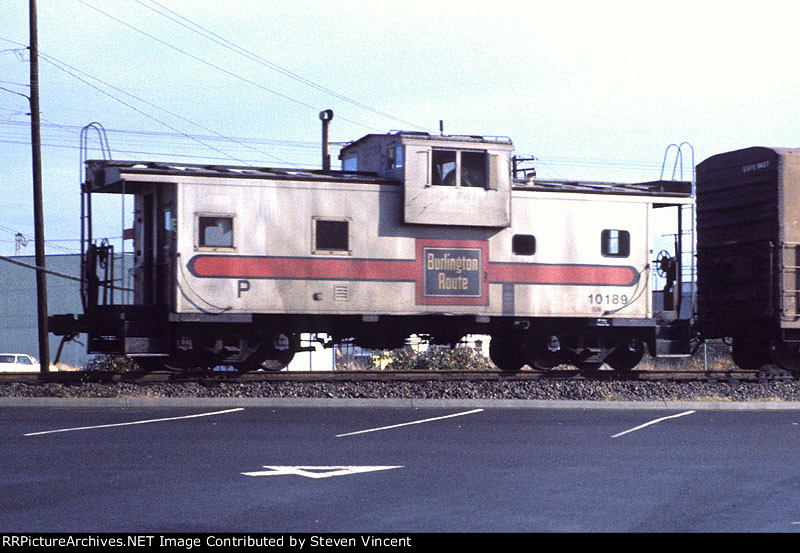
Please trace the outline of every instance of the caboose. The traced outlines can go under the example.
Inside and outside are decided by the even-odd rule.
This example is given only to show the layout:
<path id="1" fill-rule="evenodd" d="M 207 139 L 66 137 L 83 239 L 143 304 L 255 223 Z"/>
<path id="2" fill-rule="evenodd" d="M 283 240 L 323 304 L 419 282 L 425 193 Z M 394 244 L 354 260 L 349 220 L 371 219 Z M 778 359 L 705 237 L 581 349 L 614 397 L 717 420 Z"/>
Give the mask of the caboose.
<path id="1" fill-rule="evenodd" d="M 85 212 L 90 214 L 93 194 L 128 194 L 135 198 L 133 302 L 124 305 L 99 292 L 110 283 L 99 273 L 97 260 L 113 255 L 107 244 L 94 241 L 88 215 L 84 261 L 84 314 L 53 317 L 50 328 L 57 333 L 87 332 L 89 353 L 125 353 L 147 367 L 232 365 L 244 370 L 283 368 L 302 347 L 300 333 L 325 333 L 330 345 L 351 341 L 365 348 L 400 348 L 410 334 L 422 335 L 436 344 L 454 344 L 467 334 L 490 334 L 490 357 L 501 370 L 514 371 L 525 365 L 544 370 L 566 362 L 585 369 L 606 364 L 622 371 L 636 366 L 647 347 L 654 356 L 689 353 L 689 312 L 681 311 L 680 250 L 654 258 L 653 250 L 663 228 L 656 228 L 655 213 L 660 209 L 693 205 L 691 182 L 664 181 L 630 184 L 541 180 L 530 173 L 520 179 L 511 139 L 479 136 L 449 136 L 401 131 L 364 136 L 340 149 L 341 170 L 308 170 L 103 160 L 88 161 L 83 191 Z M 665 276 L 665 287 L 654 290 L 654 271 Z"/>

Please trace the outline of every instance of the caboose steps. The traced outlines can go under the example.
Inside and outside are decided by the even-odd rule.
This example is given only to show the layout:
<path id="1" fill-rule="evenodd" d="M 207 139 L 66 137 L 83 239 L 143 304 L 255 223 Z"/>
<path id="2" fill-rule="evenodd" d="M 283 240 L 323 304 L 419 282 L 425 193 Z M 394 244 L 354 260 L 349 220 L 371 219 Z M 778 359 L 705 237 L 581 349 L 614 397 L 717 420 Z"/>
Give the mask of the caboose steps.
<path id="1" fill-rule="evenodd" d="M 83 330 L 89 334 L 88 350 L 95 353 L 123 354 L 132 356 L 141 355 L 168 355 L 168 328 L 161 309 L 151 306 L 137 306 L 131 305 L 117 306 L 93 306 L 91 317 L 82 318 L 85 326 Z"/>
<path id="2" fill-rule="evenodd" d="M 656 326 L 655 333 L 655 357 L 689 357 L 691 353 L 690 341 L 691 331 L 688 321 L 679 319 L 667 324 L 660 324 Z"/>

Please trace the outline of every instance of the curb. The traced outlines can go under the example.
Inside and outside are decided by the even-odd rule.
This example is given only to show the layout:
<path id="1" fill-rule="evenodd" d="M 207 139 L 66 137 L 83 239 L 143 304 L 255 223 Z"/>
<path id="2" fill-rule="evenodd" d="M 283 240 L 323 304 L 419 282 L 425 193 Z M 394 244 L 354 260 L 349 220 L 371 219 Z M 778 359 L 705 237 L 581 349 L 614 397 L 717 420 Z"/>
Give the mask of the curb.
<path id="1" fill-rule="evenodd" d="M 662 410 L 683 409 L 706 410 L 800 410 L 800 402 L 762 401 L 738 402 L 716 401 L 596 401 L 586 400 L 462 399 L 415 399 L 411 398 L 383 399 L 343 398 L 161 398 L 139 397 L 89 398 L 19 397 L 0 397 L 0 407 L 57 408 L 162 408 L 248 407 L 255 408 L 407 408 L 486 408 L 509 409 L 573 409 Z"/>

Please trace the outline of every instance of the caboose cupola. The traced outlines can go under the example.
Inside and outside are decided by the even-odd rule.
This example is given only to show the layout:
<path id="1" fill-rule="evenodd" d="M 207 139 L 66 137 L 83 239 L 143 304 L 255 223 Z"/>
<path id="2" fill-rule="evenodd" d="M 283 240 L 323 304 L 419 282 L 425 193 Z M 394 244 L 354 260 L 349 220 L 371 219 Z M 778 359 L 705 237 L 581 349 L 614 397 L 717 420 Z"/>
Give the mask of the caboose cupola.
<path id="1" fill-rule="evenodd" d="M 404 186 L 403 219 L 406 224 L 463 226 L 504 228 L 510 226 L 511 198 L 510 158 L 514 149 L 510 139 L 472 136 L 434 136 L 427 133 L 397 132 L 384 135 L 368 135 L 342 149 L 340 156 L 343 170 L 372 172 L 381 176 L 402 181 Z"/>

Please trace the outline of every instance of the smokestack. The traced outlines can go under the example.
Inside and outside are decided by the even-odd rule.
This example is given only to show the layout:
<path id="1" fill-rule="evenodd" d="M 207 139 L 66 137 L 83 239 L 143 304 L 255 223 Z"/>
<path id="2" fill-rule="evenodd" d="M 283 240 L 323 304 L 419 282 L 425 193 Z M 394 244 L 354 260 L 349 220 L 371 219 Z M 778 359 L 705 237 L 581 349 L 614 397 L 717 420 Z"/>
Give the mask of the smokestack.
<path id="1" fill-rule="evenodd" d="M 322 122 L 322 171 L 330 171 L 330 158 L 329 135 L 329 129 L 330 121 L 332 120 L 334 115 L 332 110 L 328 109 L 320 112 L 319 117 Z"/>

